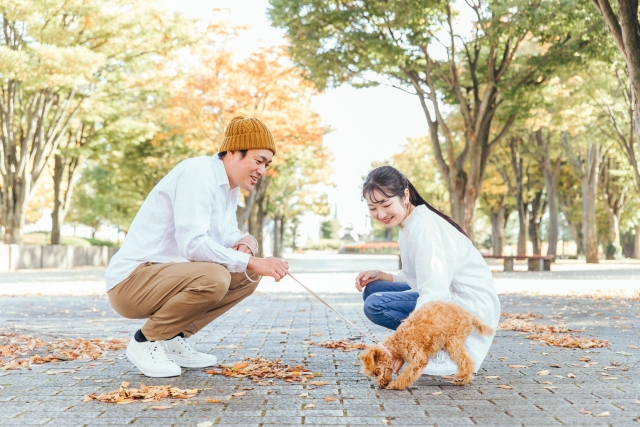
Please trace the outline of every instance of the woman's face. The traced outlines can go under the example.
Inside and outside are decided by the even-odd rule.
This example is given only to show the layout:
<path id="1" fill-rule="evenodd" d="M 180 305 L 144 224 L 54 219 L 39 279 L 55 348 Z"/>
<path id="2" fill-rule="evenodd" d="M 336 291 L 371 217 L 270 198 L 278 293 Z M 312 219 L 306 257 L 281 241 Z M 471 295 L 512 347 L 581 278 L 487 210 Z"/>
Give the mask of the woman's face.
<path id="1" fill-rule="evenodd" d="M 408 191 L 406 191 L 405 197 L 405 201 L 397 196 L 389 198 L 383 194 L 376 190 L 371 193 L 365 195 L 369 210 L 372 217 L 380 222 L 385 228 L 390 229 L 400 224 L 405 218 L 407 214 L 407 205 L 405 205 L 408 195 Z"/>

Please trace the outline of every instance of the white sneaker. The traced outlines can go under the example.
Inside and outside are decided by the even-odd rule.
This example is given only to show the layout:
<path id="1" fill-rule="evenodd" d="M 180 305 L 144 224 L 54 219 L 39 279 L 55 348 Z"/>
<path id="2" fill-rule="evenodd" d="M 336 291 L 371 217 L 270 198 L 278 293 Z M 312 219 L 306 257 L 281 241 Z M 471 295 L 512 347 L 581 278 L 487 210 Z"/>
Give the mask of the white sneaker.
<path id="1" fill-rule="evenodd" d="M 440 350 L 434 358 L 430 359 L 428 365 L 423 371 L 423 375 L 436 375 L 434 376 L 451 375 L 457 373 L 458 367 L 456 363 L 451 360 L 448 354 L 444 350 Z"/>
<path id="2" fill-rule="evenodd" d="M 169 377 L 182 375 L 180 366 L 168 358 L 161 341 L 148 342 L 137 342 L 133 337 L 127 347 L 126 354 L 128 358 L 142 373 L 148 377 Z"/>
<path id="3" fill-rule="evenodd" d="M 166 340 L 162 342 L 164 348 L 168 357 L 175 361 L 179 366 L 189 368 L 202 368 L 217 365 L 217 359 L 215 356 L 204 353 L 198 352 L 192 348 L 190 344 L 185 339 L 180 336 L 178 336 L 170 340 Z"/>

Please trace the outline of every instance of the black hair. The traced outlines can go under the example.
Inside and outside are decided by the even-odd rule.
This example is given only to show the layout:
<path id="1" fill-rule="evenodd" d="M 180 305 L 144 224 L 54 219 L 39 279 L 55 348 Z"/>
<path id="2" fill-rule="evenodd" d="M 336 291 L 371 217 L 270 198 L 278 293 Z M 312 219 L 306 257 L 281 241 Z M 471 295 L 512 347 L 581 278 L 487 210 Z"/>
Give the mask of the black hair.
<path id="1" fill-rule="evenodd" d="M 362 194 L 363 200 L 368 194 L 373 202 L 378 202 L 373 196 L 376 190 L 388 198 L 396 196 L 403 198 L 405 193 L 405 189 L 409 189 L 409 199 L 411 204 L 415 206 L 424 205 L 430 210 L 441 217 L 463 234 L 468 237 L 464 231 L 453 219 L 432 206 L 426 202 L 413 185 L 400 171 L 390 166 L 383 166 L 375 169 L 370 172 L 365 180 L 363 187 Z"/>
<path id="2" fill-rule="evenodd" d="M 220 152 L 219 151 L 218 156 L 221 161 L 226 156 L 227 152 L 228 151 L 223 151 L 225 152 Z M 240 151 L 242 157 L 243 159 L 246 155 L 248 151 L 249 150 L 237 150 L 235 151 Z"/>

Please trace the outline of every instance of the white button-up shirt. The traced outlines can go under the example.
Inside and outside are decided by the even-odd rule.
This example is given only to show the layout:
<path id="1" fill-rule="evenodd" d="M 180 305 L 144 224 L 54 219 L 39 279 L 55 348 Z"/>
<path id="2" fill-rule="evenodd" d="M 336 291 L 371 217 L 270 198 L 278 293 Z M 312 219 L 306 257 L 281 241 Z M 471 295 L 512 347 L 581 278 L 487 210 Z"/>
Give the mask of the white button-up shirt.
<path id="1" fill-rule="evenodd" d="M 445 220 L 422 204 L 416 207 L 402 223 L 399 235 L 399 244 L 403 270 L 393 276 L 395 282 L 405 283 L 420 294 L 415 309 L 433 301 L 448 301 L 456 303 L 476 316 L 485 323 L 495 329 L 499 321 L 500 313 L 500 304 L 491 272 L 479 251 L 475 248 L 470 240 Z M 478 370 L 489 349 L 493 337 L 480 335 L 475 332 L 466 340 L 466 346 Z M 432 369 L 437 373 L 438 363 L 430 363 L 426 370 Z M 444 363 L 450 362 L 447 354 Z"/>
<path id="2" fill-rule="evenodd" d="M 186 160 L 180 163 L 155 186 L 146 199 L 134 219 L 121 248 L 111 260 L 105 274 L 107 292 L 128 277 L 138 265 L 147 262 L 162 263 L 199 261 L 217 263 L 225 266 L 232 272 L 241 272 L 246 270 L 250 255 L 229 248 L 242 236 L 235 217 L 239 198 L 239 187 L 231 190 L 223 162 L 216 154 L 212 157 L 202 156 Z"/>

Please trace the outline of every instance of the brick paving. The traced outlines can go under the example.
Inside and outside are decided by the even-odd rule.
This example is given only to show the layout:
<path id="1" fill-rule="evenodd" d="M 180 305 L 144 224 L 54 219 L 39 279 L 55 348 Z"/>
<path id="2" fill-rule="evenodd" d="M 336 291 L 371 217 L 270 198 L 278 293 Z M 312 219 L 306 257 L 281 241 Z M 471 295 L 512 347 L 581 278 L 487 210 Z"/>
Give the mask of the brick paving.
<path id="1" fill-rule="evenodd" d="M 181 377 L 170 379 L 145 379 L 120 352 L 113 353 L 105 360 L 34 365 L 32 370 L 0 371 L 0 425 L 5 426 L 194 426 L 207 421 L 219 426 L 319 425 L 328 426 L 387 425 L 453 426 L 478 425 L 503 426 L 546 426 L 565 425 L 640 426 L 640 350 L 628 346 L 640 347 L 640 300 L 600 300 L 565 296 L 501 295 L 502 311 L 533 312 L 546 316 L 538 323 L 561 324 L 586 331 L 580 335 L 608 339 L 612 347 L 588 350 L 563 349 L 541 345 L 516 332 L 500 330 L 480 372 L 468 387 L 456 387 L 446 378 L 424 376 L 405 392 L 378 390 L 370 379 L 358 373 L 357 352 L 345 352 L 302 344 L 307 338 L 315 341 L 345 339 L 357 334 L 308 294 L 298 292 L 256 293 L 192 339 L 195 349 L 216 354 L 221 362 L 235 362 L 246 356 L 262 356 L 293 364 L 303 363 L 331 384 L 316 386 L 276 381 L 273 385 L 260 386 L 250 380 L 207 375 L 203 370 L 184 370 Z M 112 311 L 105 296 L 3 296 L 0 308 L 0 330 L 33 335 L 49 340 L 54 338 L 129 337 L 143 322 L 123 319 Z M 135 385 L 174 385 L 181 388 L 205 388 L 196 397 L 186 400 L 121 405 L 82 401 L 84 394 L 115 391 L 123 380 Z M 331 304 L 381 339 L 389 332 L 370 323 L 363 315 L 359 293 L 325 293 Z M 597 363 L 585 368 L 580 358 L 587 356 Z M 169 410 L 154 410 L 152 406 L 176 404 Z M 535 372 L 550 369 L 549 376 L 538 376 Z M 207 403 L 206 399 L 221 399 L 225 403 Z M 231 393 L 246 391 L 245 396 L 233 397 Z M 324 397 L 336 397 L 335 401 L 326 402 Z M 508 365 L 523 365 L 527 368 L 512 368 Z"/>

